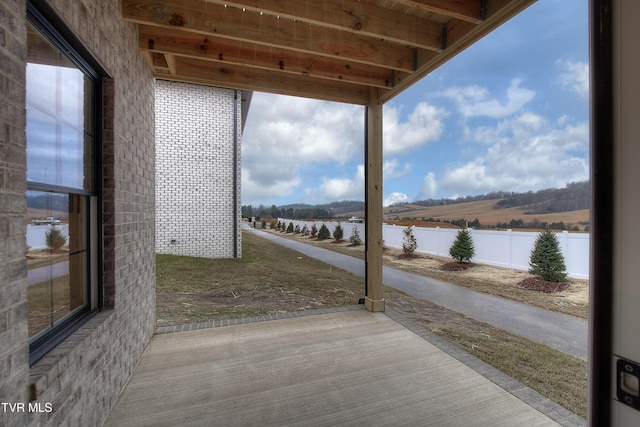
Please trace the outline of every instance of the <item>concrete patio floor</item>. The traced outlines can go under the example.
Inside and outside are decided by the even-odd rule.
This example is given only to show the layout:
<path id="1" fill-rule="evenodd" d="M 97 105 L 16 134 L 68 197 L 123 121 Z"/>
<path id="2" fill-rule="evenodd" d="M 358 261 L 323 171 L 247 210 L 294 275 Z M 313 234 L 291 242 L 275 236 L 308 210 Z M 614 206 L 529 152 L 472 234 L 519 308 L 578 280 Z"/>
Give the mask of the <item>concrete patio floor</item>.
<path id="1" fill-rule="evenodd" d="M 246 319 L 239 324 L 221 327 L 203 324 L 194 325 L 195 330 L 154 335 L 131 379 L 106 421 L 106 426 L 356 426 L 360 425 L 427 426 L 545 426 L 562 425 L 581 425 L 581 419 L 507 377 L 488 378 L 435 345 L 384 313 L 371 313 L 357 306 L 326 313 L 268 321 L 261 319 Z"/>

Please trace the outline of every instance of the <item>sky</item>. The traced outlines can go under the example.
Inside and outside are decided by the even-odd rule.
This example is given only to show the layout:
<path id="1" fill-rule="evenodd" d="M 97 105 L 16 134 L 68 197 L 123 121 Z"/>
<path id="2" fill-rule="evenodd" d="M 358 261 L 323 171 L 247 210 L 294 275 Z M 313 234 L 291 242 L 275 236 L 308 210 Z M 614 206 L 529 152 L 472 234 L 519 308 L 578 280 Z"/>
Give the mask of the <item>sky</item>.
<path id="1" fill-rule="evenodd" d="M 425 199 L 454 198 L 497 191 L 527 192 L 548 188 L 563 188 L 567 183 L 589 180 L 589 139 L 588 0 L 539 0 L 526 10 L 387 103 L 383 110 L 383 194 L 385 206 Z M 320 204 L 344 200 L 364 200 L 364 107 L 254 92 L 242 139 L 242 205 L 280 206 L 295 203 Z"/>

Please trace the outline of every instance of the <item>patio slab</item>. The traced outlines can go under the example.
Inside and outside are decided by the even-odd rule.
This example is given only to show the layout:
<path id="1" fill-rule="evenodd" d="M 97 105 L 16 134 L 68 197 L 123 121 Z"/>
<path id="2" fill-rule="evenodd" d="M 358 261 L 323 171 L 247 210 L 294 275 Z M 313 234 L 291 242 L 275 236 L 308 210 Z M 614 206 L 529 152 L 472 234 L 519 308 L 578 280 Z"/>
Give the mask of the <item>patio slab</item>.
<path id="1" fill-rule="evenodd" d="M 555 426 L 559 424 L 386 315 L 357 309 L 316 315 L 154 335 L 131 379 L 106 421 L 106 426 L 347 426 L 384 425 L 403 426 Z"/>

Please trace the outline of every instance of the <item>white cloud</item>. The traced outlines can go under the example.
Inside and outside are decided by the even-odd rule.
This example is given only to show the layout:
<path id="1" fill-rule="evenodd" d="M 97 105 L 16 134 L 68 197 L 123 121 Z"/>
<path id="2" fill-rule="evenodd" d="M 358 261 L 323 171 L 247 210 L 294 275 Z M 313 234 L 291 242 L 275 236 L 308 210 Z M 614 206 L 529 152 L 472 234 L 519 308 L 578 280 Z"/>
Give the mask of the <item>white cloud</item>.
<path id="1" fill-rule="evenodd" d="M 322 183 L 319 188 L 311 191 L 307 190 L 307 194 L 315 196 L 311 199 L 316 203 L 320 203 L 339 200 L 364 200 L 364 165 L 357 165 L 357 170 L 352 178 L 322 178 Z"/>
<path id="2" fill-rule="evenodd" d="M 563 71 L 558 78 L 559 84 L 565 89 L 577 93 L 582 99 L 589 99 L 589 88 L 590 84 L 589 79 L 589 67 L 587 63 L 579 62 L 574 62 L 566 60 L 559 60 L 555 62 Z"/>
<path id="3" fill-rule="evenodd" d="M 298 186 L 305 185 L 312 189 L 317 183 L 302 182 L 302 171 L 320 165 L 328 166 L 362 160 L 364 151 L 364 107 L 267 94 L 256 93 L 253 97 L 242 141 L 243 204 L 269 203 L 276 198 L 293 194 Z M 384 108 L 384 145 L 386 154 L 406 152 L 440 138 L 444 127 L 443 119 L 448 115 L 445 110 L 420 102 L 403 123 L 400 110 L 390 106 Z M 363 186 L 357 187 L 357 179 L 336 177 L 324 177 L 320 187 L 313 190 L 306 189 L 306 200 L 310 203 L 315 202 L 314 192 L 319 191 L 323 198 L 330 201 L 351 198 L 363 199 Z M 384 170 L 385 176 L 389 178 L 405 176 L 411 172 L 411 163 L 400 164 L 396 158 L 385 161 Z"/>
<path id="4" fill-rule="evenodd" d="M 385 106 L 383 113 L 383 126 L 384 150 L 385 154 L 394 154 L 409 151 L 417 148 L 430 142 L 438 140 L 441 136 L 444 129 L 444 120 L 448 115 L 446 110 L 422 102 L 417 104 L 414 110 L 408 117 L 408 121 L 402 122 L 400 118 L 401 114 L 401 110 L 392 106 Z"/>
<path id="5" fill-rule="evenodd" d="M 243 145 L 246 154 L 245 159 L 262 161 L 266 158 L 280 157 L 288 161 L 292 159 L 300 163 L 310 162 L 327 163 L 333 162 L 344 163 L 362 151 L 364 132 L 364 109 L 357 106 L 266 94 L 254 94 L 250 108 L 247 123 L 243 137 Z"/>
<path id="6" fill-rule="evenodd" d="M 399 178 L 407 175 L 411 172 L 412 168 L 411 163 L 405 163 L 400 170 L 398 159 L 392 158 L 394 159 L 385 160 L 383 164 L 383 175 L 384 179 Z"/>
<path id="7" fill-rule="evenodd" d="M 305 193 L 306 199 L 310 201 L 309 203 L 324 203 L 339 200 L 364 200 L 364 177 L 365 173 L 363 163 L 356 166 L 356 171 L 352 177 L 331 177 L 323 176 L 321 185 L 315 188 L 306 188 Z M 411 171 L 411 165 L 407 163 L 400 167 L 397 159 L 391 159 L 384 162 L 383 167 L 384 179 L 404 177 Z"/>
<path id="8" fill-rule="evenodd" d="M 248 204 L 271 203 L 271 201 L 280 197 L 284 197 L 292 194 L 296 188 L 301 182 L 299 177 L 295 175 L 286 179 L 273 180 L 268 183 L 260 180 L 253 176 L 251 170 L 244 169 L 242 173 L 241 185 L 242 191 L 242 204 Z"/>
<path id="9" fill-rule="evenodd" d="M 398 192 L 393 192 L 385 198 L 383 202 L 383 206 L 386 207 L 397 204 L 402 203 L 406 203 L 410 200 L 406 194 Z"/>
<path id="10" fill-rule="evenodd" d="M 354 158 L 362 158 L 364 133 L 364 111 L 363 107 L 268 94 L 255 93 L 252 100 L 242 140 L 243 196 L 243 204 L 269 203 L 274 199 L 292 194 L 302 183 L 300 169 L 311 164 L 344 164 Z"/>
<path id="11" fill-rule="evenodd" d="M 428 199 L 435 198 L 437 191 L 437 183 L 435 174 L 433 172 L 429 172 L 424 178 L 420 189 L 418 194 L 416 198 L 418 200 L 424 200 Z"/>
<path id="12" fill-rule="evenodd" d="M 564 186 L 566 183 L 586 180 L 589 176 L 588 151 L 589 131 L 587 122 L 572 124 L 565 117 L 553 123 L 549 123 L 539 116 L 531 113 L 525 113 L 512 119 L 502 121 L 493 128 L 484 127 L 478 130 L 477 139 L 487 145 L 490 137 L 495 139 L 493 144 L 480 156 L 464 164 L 447 168 L 441 186 L 452 193 L 463 194 L 481 193 L 493 191 L 525 191 Z"/>
<path id="13" fill-rule="evenodd" d="M 464 87 L 453 87 L 440 92 L 437 94 L 454 100 L 456 103 L 460 112 L 466 117 L 482 116 L 496 118 L 501 118 L 513 115 L 519 111 L 530 101 L 535 97 L 535 91 L 520 87 L 522 81 L 519 79 L 513 79 L 506 91 L 506 103 L 502 103 L 496 99 L 489 99 L 490 93 L 486 88 L 477 85 L 473 85 Z"/>

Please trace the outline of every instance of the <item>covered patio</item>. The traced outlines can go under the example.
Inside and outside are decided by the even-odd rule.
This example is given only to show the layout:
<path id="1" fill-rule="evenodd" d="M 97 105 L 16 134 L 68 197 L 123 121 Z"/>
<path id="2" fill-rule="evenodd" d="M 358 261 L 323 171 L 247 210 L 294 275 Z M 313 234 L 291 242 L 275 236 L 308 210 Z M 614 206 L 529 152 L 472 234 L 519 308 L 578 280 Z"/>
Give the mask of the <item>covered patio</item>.
<path id="1" fill-rule="evenodd" d="M 365 182 L 366 256 L 365 307 L 371 311 L 385 311 L 382 289 L 383 105 L 471 45 L 532 4 L 536 0 L 400 0 L 249 1 L 205 0 L 123 0 L 123 18 L 138 26 L 139 48 L 155 78 L 242 90 L 272 93 L 367 106 L 364 121 L 365 131 Z"/>
<path id="2" fill-rule="evenodd" d="M 382 225 L 383 105 L 529 5 L 533 0 L 398 1 L 376 0 L 275 1 L 171 0 L 123 0 L 123 18 L 138 25 L 139 48 L 156 78 L 252 91 L 268 92 L 366 106 L 365 118 L 366 276 L 364 306 L 308 315 L 290 314 L 234 321 L 182 326 L 154 335 L 137 368 L 107 420 L 108 426 L 173 425 L 515 425 L 582 425 L 583 420 L 462 351 L 454 349 L 387 309 L 382 291 Z"/>
<path id="3" fill-rule="evenodd" d="M 390 309 L 385 314 L 369 312 L 357 306 L 306 314 L 294 313 L 283 315 L 163 328 L 152 340 L 133 375 L 106 422 L 106 426 L 215 425 L 259 426 L 328 425 L 431 425 L 524 426 L 583 425 L 582 419 L 464 352 L 457 350 Z"/>

